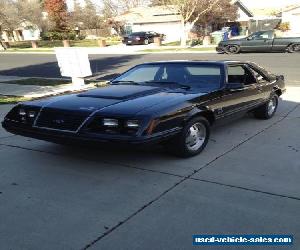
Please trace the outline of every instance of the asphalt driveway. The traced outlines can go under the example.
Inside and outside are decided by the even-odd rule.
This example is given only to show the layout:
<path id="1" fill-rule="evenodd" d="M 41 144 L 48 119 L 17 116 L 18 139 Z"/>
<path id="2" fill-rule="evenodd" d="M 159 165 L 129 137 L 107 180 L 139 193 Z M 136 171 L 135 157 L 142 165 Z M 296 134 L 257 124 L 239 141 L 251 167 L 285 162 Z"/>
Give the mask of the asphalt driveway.
<path id="1" fill-rule="evenodd" d="M 290 89 L 280 102 L 279 110 L 273 119 L 266 121 L 257 120 L 249 116 L 221 127 L 214 127 L 208 147 L 201 155 L 188 159 L 179 159 L 166 154 L 160 147 L 137 150 L 67 147 L 41 141 L 10 135 L 0 128 L 0 249 L 171 249 L 194 249 L 192 242 L 192 234 L 294 234 L 295 244 L 291 247 L 272 247 L 272 249 L 299 249 L 300 245 L 300 128 L 300 89 L 295 87 Z M 0 120 L 11 107 L 8 105 L 0 105 Z M 217 249 L 244 249 L 231 247 Z"/>

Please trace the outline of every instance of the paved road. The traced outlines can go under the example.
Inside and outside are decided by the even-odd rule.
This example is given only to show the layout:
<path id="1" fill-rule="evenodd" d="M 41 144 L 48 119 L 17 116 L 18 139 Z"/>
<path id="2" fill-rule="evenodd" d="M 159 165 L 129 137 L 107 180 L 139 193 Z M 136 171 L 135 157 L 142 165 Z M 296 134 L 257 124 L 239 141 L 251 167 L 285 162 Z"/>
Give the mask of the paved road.
<path id="1" fill-rule="evenodd" d="M 90 56 L 92 71 L 95 74 L 109 78 L 116 73 L 120 73 L 132 66 L 139 63 L 151 61 L 166 60 L 185 60 L 189 59 L 194 60 L 223 60 L 227 59 L 240 60 L 248 60 L 256 62 L 273 72 L 279 74 L 284 74 L 287 78 L 287 83 L 290 85 L 295 85 L 300 86 L 300 69 L 299 71 L 300 54 L 274 53 L 247 54 L 233 55 L 207 54 L 202 54 L 154 54 L 118 55 L 92 55 Z M 43 54 L 2 54 L 0 56 L 0 75 L 32 76 L 45 77 L 60 77 L 59 69 L 56 62 L 55 55 Z"/>

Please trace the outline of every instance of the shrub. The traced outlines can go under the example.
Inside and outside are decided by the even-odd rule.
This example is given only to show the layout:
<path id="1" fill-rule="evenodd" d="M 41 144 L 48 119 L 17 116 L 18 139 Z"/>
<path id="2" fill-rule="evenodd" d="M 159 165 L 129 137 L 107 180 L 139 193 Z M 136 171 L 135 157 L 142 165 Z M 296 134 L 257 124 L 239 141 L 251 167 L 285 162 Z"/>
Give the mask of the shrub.
<path id="1" fill-rule="evenodd" d="M 73 31 L 58 32 L 56 31 L 51 31 L 47 32 L 43 32 L 41 35 L 41 39 L 44 40 L 48 40 L 52 41 L 59 40 L 75 40 L 76 38 L 76 33 Z"/>
<path id="2" fill-rule="evenodd" d="M 278 29 L 284 32 L 290 30 L 290 26 L 289 22 L 283 22 L 279 24 Z"/>
<path id="3" fill-rule="evenodd" d="M 199 39 L 192 39 L 191 42 L 191 46 L 203 45 L 203 41 Z"/>

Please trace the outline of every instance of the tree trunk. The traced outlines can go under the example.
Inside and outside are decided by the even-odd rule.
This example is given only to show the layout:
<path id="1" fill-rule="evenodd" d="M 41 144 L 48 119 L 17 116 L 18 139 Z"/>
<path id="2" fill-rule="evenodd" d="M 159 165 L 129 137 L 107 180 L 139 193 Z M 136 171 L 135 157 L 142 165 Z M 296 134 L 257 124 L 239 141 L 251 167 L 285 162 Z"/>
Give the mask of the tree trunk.
<path id="1" fill-rule="evenodd" d="M 35 40 L 31 41 L 32 48 L 34 49 L 38 48 L 38 44 L 37 41 L 33 41 Z"/>
<path id="2" fill-rule="evenodd" d="M 104 39 L 99 39 L 98 42 L 99 47 L 106 47 L 106 40 Z"/>
<path id="3" fill-rule="evenodd" d="M 186 24 L 183 18 L 181 20 L 181 47 L 186 47 L 187 38 L 186 37 Z"/>
<path id="4" fill-rule="evenodd" d="M 63 46 L 66 47 L 70 47 L 70 41 L 68 40 L 63 40 Z"/>

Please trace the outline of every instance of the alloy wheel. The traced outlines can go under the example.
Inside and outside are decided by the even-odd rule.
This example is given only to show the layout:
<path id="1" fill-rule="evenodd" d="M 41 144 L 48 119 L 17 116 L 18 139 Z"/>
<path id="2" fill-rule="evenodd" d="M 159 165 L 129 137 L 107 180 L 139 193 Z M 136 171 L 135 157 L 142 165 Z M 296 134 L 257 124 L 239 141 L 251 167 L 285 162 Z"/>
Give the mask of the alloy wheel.
<path id="1" fill-rule="evenodd" d="M 270 99 L 268 103 L 268 111 L 267 111 L 269 116 L 272 116 L 276 109 L 277 103 L 277 99 L 274 97 Z"/>
<path id="2" fill-rule="evenodd" d="M 191 151 L 197 151 L 205 142 L 205 141 L 207 134 L 207 130 L 204 124 L 197 122 L 190 127 L 186 135 L 185 142 L 187 148 Z"/>

